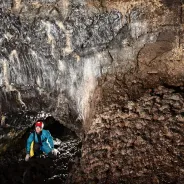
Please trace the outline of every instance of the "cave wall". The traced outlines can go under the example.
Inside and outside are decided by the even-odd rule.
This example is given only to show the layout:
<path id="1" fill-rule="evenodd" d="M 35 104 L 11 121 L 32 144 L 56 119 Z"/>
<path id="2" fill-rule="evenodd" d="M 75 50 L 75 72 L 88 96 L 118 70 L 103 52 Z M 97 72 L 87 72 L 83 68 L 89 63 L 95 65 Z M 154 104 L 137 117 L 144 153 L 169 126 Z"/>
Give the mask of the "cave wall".
<path id="1" fill-rule="evenodd" d="M 178 164 L 183 162 L 182 157 L 182 146 L 178 145 L 183 139 L 182 131 L 183 129 L 182 120 L 172 119 L 176 116 L 182 119 L 182 110 L 175 111 L 183 108 L 182 98 L 183 74 L 184 65 L 183 54 L 183 1 L 175 0 L 135 0 L 109 0 L 0 0 L 0 109 L 2 114 L 23 111 L 48 113 L 65 125 L 71 128 L 83 137 L 82 157 L 79 166 L 75 171 L 76 175 L 72 180 L 80 183 L 89 181 L 126 182 L 139 183 L 147 181 L 158 183 L 164 181 L 168 182 L 178 178 L 178 182 L 182 180 L 183 166 Z M 153 115 L 159 106 L 157 120 Z M 146 113 L 144 107 L 145 103 L 149 103 L 147 108 Z M 160 89 L 161 97 L 155 90 Z M 180 88 L 174 92 L 170 88 Z M 160 150 L 155 149 L 158 142 Z M 173 93 L 177 93 L 177 97 L 173 97 Z M 166 109 L 167 113 L 163 114 L 163 109 Z"/>
<path id="2" fill-rule="evenodd" d="M 182 40 L 181 36 L 182 30 L 182 9 L 180 1 L 140 1 L 95 1 L 37 0 L 32 1 L 10 0 L 9 1 L 1 0 L 0 7 L 1 34 L 0 41 L 1 48 L 0 55 L 0 76 L 1 112 L 16 111 L 43 111 L 50 112 L 64 123 L 72 127 L 77 130 L 84 126 L 77 121 L 73 124 L 67 120 L 72 115 L 73 119 L 82 120 L 86 121 L 89 117 L 90 107 L 89 103 L 95 88 L 98 84 L 98 79 L 107 74 L 112 74 L 118 72 L 124 73 L 132 69 L 138 69 L 140 78 L 147 78 L 149 83 L 150 73 L 163 73 L 175 83 L 174 76 L 182 76 L 183 64 L 181 59 L 182 55 Z M 155 77 L 153 83 L 158 81 L 160 77 Z"/>
<path id="3" fill-rule="evenodd" d="M 105 100 L 96 106 L 96 112 L 89 130 L 86 135 L 85 139 L 83 140 L 82 157 L 79 164 L 73 169 L 72 180 L 75 183 L 120 183 L 132 183 L 184 183 L 184 162 L 183 158 L 184 154 L 184 137 L 183 133 L 184 129 L 184 106 L 183 101 L 184 95 L 184 91 L 182 87 L 168 87 L 160 86 L 156 88 L 146 90 L 142 96 L 136 100 L 131 100 L 125 96 L 117 95 L 117 99 L 108 104 L 103 103 Z M 109 100 L 115 98 L 115 94 L 107 99 Z M 118 87 L 118 82 L 113 85 Z"/>
<path id="4" fill-rule="evenodd" d="M 184 183 L 183 171 L 184 167 L 183 162 L 183 143 L 184 139 L 183 132 L 183 96 L 184 92 L 183 83 L 183 24 L 182 3 L 177 1 L 103 1 L 103 7 L 107 10 L 114 8 L 118 9 L 122 14 L 128 17 L 126 27 L 122 28 L 126 33 L 126 38 L 121 31 L 114 40 L 109 44 L 109 52 L 112 58 L 113 69 L 113 73 L 108 72 L 99 79 L 94 94 L 94 99 L 90 105 L 92 114 L 90 114 L 88 122 L 86 122 L 86 134 L 83 140 L 82 155 L 81 161 L 74 170 L 73 179 L 74 183 L 176 183 Z"/>
<path id="5" fill-rule="evenodd" d="M 107 70 L 112 61 L 106 48 L 108 44 L 117 34 L 122 27 L 121 13 L 117 11 L 107 12 L 100 11 L 96 8 L 89 11 L 86 1 L 40 1 L 1 1 L 0 6 L 1 35 L 0 42 L 1 47 L 0 56 L 0 83 L 1 109 L 2 113 L 18 111 L 34 111 L 38 112 L 43 111 L 50 113 L 61 121 L 76 130 L 81 129 L 81 125 L 78 120 L 83 120 L 89 111 L 88 105 L 88 101 L 97 83 L 96 79 L 102 75 L 103 70 Z M 73 116 L 73 124 L 68 120 Z"/>

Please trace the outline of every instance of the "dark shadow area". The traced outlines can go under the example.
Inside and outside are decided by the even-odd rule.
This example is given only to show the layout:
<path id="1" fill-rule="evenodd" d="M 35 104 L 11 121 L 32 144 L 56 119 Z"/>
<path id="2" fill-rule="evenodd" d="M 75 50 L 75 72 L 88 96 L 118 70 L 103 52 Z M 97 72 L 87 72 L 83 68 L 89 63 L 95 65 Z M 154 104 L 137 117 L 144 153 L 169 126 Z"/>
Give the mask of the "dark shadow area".
<path id="1" fill-rule="evenodd" d="M 183 3 L 183 0 L 162 0 L 163 5 L 164 4 L 169 8 L 171 8 L 177 4 Z"/>
<path id="2" fill-rule="evenodd" d="M 45 129 L 49 130 L 51 134 L 55 137 L 62 137 L 62 138 L 67 136 L 69 135 L 74 137 L 78 137 L 77 136 L 75 133 L 75 132 L 72 131 L 66 127 L 62 125 L 59 121 L 55 120 L 52 116 L 47 117 L 44 121 L 44 129 Z"/>

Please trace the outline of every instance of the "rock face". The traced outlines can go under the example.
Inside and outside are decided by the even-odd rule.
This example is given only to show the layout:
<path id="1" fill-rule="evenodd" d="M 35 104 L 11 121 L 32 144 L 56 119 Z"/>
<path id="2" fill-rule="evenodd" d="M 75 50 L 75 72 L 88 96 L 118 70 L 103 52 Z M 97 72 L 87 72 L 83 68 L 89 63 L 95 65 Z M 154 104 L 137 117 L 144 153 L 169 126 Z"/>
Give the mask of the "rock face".
<path id="1" fill-rule="evenodd" d="M 92 181 L 96 183 L 178 183 L 184 183 L 184 167 L 183 163 L 184 149 L 183 150 L 184 142 L 183 143 L 184 138 L 183 134 L 184 128 L 184 95 L 183 88 L 180 92 L 179 89 L 169 89 L 161 86 L 153 90 L 146 91 L 142 97 L 135 101 L 125 100 L 127 101 L 119 101 L 101 107 L 96 115 L 83 143 L 82 158 L 80 164 L 81 170 L 78 174 L 77 171 L 73 174 L 74 180 L 78 183 L 92 183 Z"/>
<path id="2" fill-rule="evenodd" d="M 38 112 L 42 110 L 50 113 L 57 118 L 64 124 L 71 127 L 76 130 L 81 130 L 81 123 L 78 121 L 72 123 L 68 122 L 71 117 L 80 120 L 85 119 L 86 115 L 89 111 L 88 102 L 97 83 L 96 79 L 102 75 L 102 70 L 106 70 L 111 61 L 107 48 L 108 43 L 114 38 L 122 27 L 122 17 L 121 13 L 117 11 L 107 12 L 99 12 L 97 8 L 93 10 L 88 8 L 87 2 L 83 1 L 45 1 L 2 1 L 0 14 L 1 28 L 1 35 L 0 42 L 1 48 L 0 57 L 0 67 L 1 103 L 1 112 L 24 110 Z"/>
<path id="3" fill-rule="evenodd" d="M 104 0 L 100 1 L 96 0 L 33 0 L 28 1 L 14 0 L 1 0 L 0 7 L 0 94 L 1 102 L 0 107 L 2 113 L 22 111 L 38 112 L 42 111 L 49 113 L 64 124 L 77 132 L 83 139 L 82 157 L 78 167 L 74 172 L 73 181 L 80 183 L 98 182 L 115 183 L 119 182 L 136 183 L 164 183 L 175 182 L 182 183 L 183 179 L 183 123 L 183 84 L 184 80 L 183 73 L 184 68 L 183 49 L 183 1 L 175 0 L 149 0 L 145 1 L 141 0 L 134 1 L 130 0 Z"/>

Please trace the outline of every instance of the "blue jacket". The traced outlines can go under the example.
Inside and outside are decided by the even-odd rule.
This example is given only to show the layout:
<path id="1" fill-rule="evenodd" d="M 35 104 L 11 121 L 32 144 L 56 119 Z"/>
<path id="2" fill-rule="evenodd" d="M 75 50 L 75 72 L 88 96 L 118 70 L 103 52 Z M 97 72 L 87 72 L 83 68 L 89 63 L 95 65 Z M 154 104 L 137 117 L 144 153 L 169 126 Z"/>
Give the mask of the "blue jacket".
<path id="1" fill-rule="evenodd" d="M 54 148 L 53 139 L 49 131 L 48 130 L 44 130 L 43 128 L 41 136 L 41 140 L 42 144 L 40 148 L 41 150 L 42 151 L 47 154 Z M 30 152 L 31 145 L 32 141 L 36 141 L 34 142 L 39 143 L 38 138 L 36 132 L 32 132 L 34 133 L 31 133 L 27 140 L 27 144 L 26 149 L 27 154 L 31 153 Z"/>

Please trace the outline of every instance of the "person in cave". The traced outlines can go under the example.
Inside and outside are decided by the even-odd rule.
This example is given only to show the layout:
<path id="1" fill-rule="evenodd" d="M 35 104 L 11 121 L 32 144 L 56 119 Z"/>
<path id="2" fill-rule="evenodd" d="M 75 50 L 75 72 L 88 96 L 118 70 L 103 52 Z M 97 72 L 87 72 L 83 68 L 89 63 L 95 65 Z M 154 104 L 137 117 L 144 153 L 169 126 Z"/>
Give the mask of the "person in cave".
<path id="1" fill-rule="evenodd" d="M 43 129 L 44 125 L 43 121 L 37 121 L 35 124 L 35 131 L 31 133 L 27 140 L 26 150 L 26 154 L 25 161 L 27 161 L 31 158 L 29 157 L 40 157 L 43 153 L 47 155 L 51 158 L 56 158 L 58 153 L 58 152 L 54 147 L 53 139 L 49 131 Z"/>

